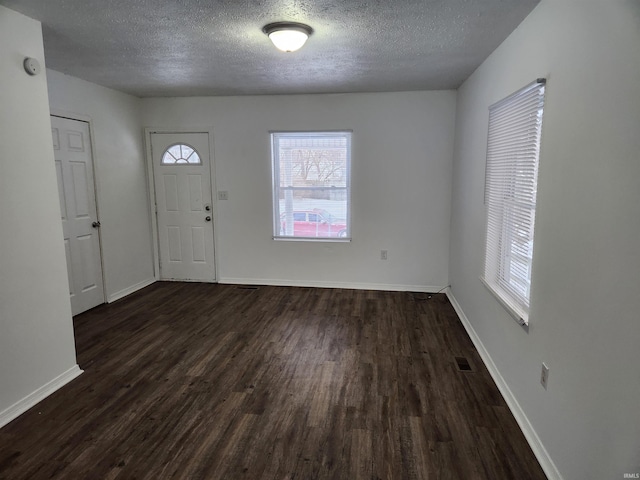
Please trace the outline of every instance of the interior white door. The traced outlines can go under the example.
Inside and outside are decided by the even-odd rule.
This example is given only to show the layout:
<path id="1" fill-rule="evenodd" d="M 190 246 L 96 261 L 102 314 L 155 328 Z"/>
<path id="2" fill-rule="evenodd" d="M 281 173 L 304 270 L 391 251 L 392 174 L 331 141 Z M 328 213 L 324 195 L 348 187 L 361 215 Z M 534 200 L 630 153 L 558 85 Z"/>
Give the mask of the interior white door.
<path id="1" fill-rule="evenodd" d="M 97 216 L 92 156 L 88 123 L 81 121 L 52 116 L 51 120 L 55 162 L 57 177 L 67 264 L 69 287 L 73 316 L 105 302 L 104 295 L 100 243 L 98 229 L 100 225 Z"/>
<path id="2" fill-rule="evenodd" d="M 211 171 L 208 133 L 152 133 L 151 138 L 156 206 L 160 269 L 160 278 L 164 280 L 198 281 L 215 282 L 214 244 L 213 231 L 213 212 L 211 188 Z"/>

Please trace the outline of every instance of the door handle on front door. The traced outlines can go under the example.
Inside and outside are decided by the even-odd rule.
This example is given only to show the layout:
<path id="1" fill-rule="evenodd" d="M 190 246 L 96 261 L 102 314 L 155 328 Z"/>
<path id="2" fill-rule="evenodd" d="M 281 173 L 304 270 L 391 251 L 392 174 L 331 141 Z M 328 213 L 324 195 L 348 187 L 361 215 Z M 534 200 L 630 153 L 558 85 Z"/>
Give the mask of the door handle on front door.
<path id="1" fill-rule="evenodd" d="M 99 228 L 101 225 L 100 221 L 95 221 L 92 223 L 92 227 L 95 228 Z"/>
<path id="2" fill-rule="evenodd" d="M 210 211 L 211 209 L 210 205 L 205 205 L 205 209 L 206 211 Z"/>
<path id="3" fill-rule="evenodd" d="M 206 216 L 205 219 L 205 221 L 209 222 L 211 221 L 211 217 L 210 216 Z"/>

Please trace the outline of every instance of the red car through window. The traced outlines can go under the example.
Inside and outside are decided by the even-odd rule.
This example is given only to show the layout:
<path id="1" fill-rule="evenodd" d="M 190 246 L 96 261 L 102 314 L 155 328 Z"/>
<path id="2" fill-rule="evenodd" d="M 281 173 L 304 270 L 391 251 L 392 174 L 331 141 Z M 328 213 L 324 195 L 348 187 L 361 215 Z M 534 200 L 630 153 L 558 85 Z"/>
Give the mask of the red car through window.
<path id="1" fill-rule="evenodd" d="M 284 236 L 320 238 L 333 237 L 347 237 L 347 227 L 345 222 L 340 220 L 336 220 L 330 213 L 322 209 L 314 209 L 307 211 L 296 210 L 292 212 L 293 220 L 293 232 L 288 232 L 286 222 L 286 213 L 281 213 L 281 235 Z"/>

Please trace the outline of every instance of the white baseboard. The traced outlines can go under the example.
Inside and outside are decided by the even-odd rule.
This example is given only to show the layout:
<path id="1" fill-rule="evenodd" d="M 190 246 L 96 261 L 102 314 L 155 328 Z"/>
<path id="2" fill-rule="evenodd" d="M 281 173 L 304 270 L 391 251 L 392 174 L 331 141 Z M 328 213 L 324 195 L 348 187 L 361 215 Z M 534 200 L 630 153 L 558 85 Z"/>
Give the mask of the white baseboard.
<path id="1" fill-rule="evenodd" d="M 288 286 L 297 287 L 336 288 L 348 289 L 367 290 L 392 291 L 403 291 L 427 293 L 434 293 L 444 289 L 445 286 L 408 285 L 400 284 L 388 284 L 347 282 L 321 281 L 296 281 L 276 279 L 267 279 L 233 278 L 225 277 L 219 279 L 217 283 L 226 284 L 253 285 Z"/>
<path id="2" fill-rule="evenodd" d="M 447 290 L 447 296 L 487 368 L 509 408 L 516 420 L 525 437 L 542 468 L 549 480 L 563 480 L 563 478 L 541 441 L 530 422 L 493 361 L 490 355 L 459 304 L 449 288 Z"/>
<path id="3" fill-rule="evenodd" d="M 68 370 L 50 381 L 25 397 L 1 412 L 0 413 L 0 428 L 4 426 L 53 393 L 83 373 L 77 364 Z"/>
<path id="4" fill-rule="evenodd" d="M 112 303 L 133 293 L 152 284 L 156 282 L 156 278 L 151 278 L 146 280 L 145 280 L 127 288 L 126 288 L 108 296 L 107 303 Z"/>

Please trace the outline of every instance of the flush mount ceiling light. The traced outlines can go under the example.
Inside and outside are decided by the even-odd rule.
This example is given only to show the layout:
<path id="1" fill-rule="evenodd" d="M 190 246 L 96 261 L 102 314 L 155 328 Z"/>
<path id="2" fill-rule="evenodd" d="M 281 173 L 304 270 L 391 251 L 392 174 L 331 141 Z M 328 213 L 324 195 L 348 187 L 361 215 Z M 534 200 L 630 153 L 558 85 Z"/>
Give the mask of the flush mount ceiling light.
<path id="1" fill-rule="evenodd" d="M 271 40 L 278 49 L 285 52 L 293 52 L 301 48 L 313 31 L 312 28 L 304 24 L 293 22 L 276 22 L 264 26 L 262 30 Z"/>

